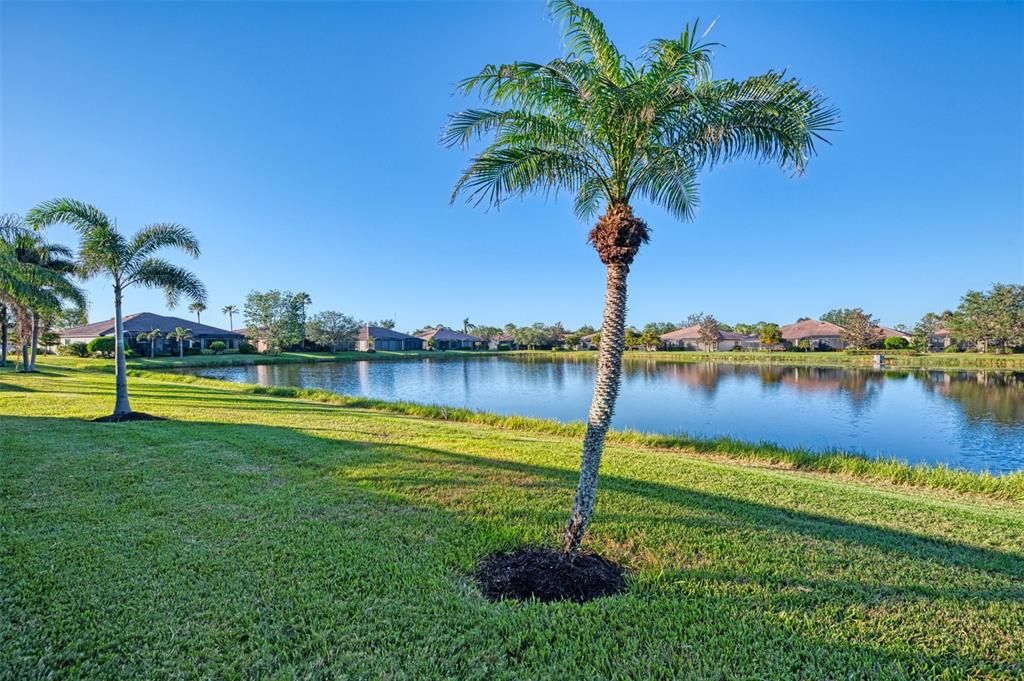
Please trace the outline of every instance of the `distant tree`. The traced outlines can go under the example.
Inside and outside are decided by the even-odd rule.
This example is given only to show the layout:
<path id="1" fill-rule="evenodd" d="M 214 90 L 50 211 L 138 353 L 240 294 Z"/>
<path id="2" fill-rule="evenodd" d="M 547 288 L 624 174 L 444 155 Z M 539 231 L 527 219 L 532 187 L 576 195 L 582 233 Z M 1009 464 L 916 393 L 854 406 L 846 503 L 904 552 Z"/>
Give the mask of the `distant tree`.
<path id="1" fill-rule="evenodd" d="M 678 328 L 678 326 L 671 322 L 650 322 L 645 325 L 642 330 L 643 333 L 653 333 L 659 337 Z"/>
<path id="2" fill-rule="evenodd" d="M 880 340 L 881 334 L 877 320 L 860 308 L 845 310 L 843 329 L 840 336 L 850 349 L 858 350 L 869 348 Z"/>
<path id="3" fill-rule="evenodd" d="M 929 338 L 935 334 L 938 329 L 942 319 L 940 315 L 930 312 L 924 315 L 915 325 L 911 334 L 911 347 L 922 352 L 929 350 Z"/>
<path id="4" fill-rule="evenodd" d="M 354 340 L 360 327 L 359 322 L 354 318 L 340 312 L 327 310 L 318 313 L 310 318 L 307 325 L 307 338 L 320 346 L 330 347 L 332 352 L 337 352 L 338 346 L 345 342 Z"/>
<path id="5" fill-rule="evenodd" d="M 206 291 L 202 282 L 192 273 L 154 255 L 162 249 L 171 248 L 182 251 L 193 257 L 199 257 L 198 240 L 189 229 L 173 223 L 158 223 L 143 228 L 129 239 L 119 232 L 113 220 L 95 207 L 76 200 L 64 198 L 46 202 L 32 209 L 28 216 L 28 222 L 37 228 L 58 223 L 70 224 L 79 234 L 79 274 L 89 278 L 101 274 L 109 277 L 113 282 L 116 349 L 115 372 L 116 398 L 112 418 L 119 421 L 132 412 L 128 396 L 122 303 L 125 290 L 135 285 L 164 290 L 169 307 L 175 307 L 182 294 L 194 302 L 206 302 Z"/>
<path id="6" fill-rule="evenodd" d="M 463 319 L 462 323 L 462 327 L 463 333 L 469 334 L 473 326 L 471 323 L 469 317 Z"/>
<path id="7" fill-rule="evenodd" d="M 703 311 L 695 313 L 692 313 L 685 318 L 681 323 L 681 327 L 699 326 L 705 319 L 708 316 Z"/>
<path id="8" fill-rule="evenodd" d="M 263 340 L 269 352 L 277 352 L 300 343 L 302 339 L 301 308 L 299 299 L 289 291 L 270 290 L 266 292 L 251 291 L 247 296 L 243 313 L 249 336 Z"/>
<path id="9" fill-rule="evenodd" d="M 831 323 L 844 328 L 847 325 L 849 316 L 856 311 L 854 309 L 842 308 L 836 308 L 828 311 L 818 318 L 822 321 Z"/>
<path id="10" fill-rule="evenodd" d="M 954 337 L 958 340 L 970 342 L 983 351 L 987 351 L 994 346 L 1002 353 L 1007 344 L 1014 345 L 1024 344 L 1024 285 L 995 284 L 989 292 L 968 291 L 962 298 L 958 307 L 952 314 L 946 324 Z"/>
<path id="11" fill-rule="evenodd" d="M 799 317 L 797 320 L 797 322 L 807 321 L 813 319 L 810 317 L 805 316 L 803 317 Z"/>
<path id="12" fill-rule="evenodd" d="M 635 349 L 641 346 L 641 336 L 637 329 L 633 327 L 626 327 L 624 341 L 626 349 Z"/>
<path id="13" fill-rule="evenodd" d="M 189 305 L 189 311 L 196 314 L 197 323 L 201 323 L 201 313 L 207 309 L 205 304 L 201 302 L 195 302 Z"/>
<path id="14" fill-rule="evenodd" d="M 298 306 L 299 313 L 300 337 L 302 343 L 306 338 L 306 308 L 313 303 L 309 294 L 305 292 L 299 292 L 294 295 L 294 305 Z"/>
<path id="15" fill-rule="evenodd" d="M 564 335 L 564 342 L 567 347 L 574 350 L 578 350 L 582 341 L 584 335 L 578 331 L 575 331 Z"/>
<path id="16" fill-rule="evenodd" d="M 781 330 L 778 324 L 773 323 L 761 322 L 756 330 L 759 342 L 770 352 L 782 343 L 782 337 Z"/>
<path id="17" fill-rule="evenodd" d="M 498 336 L 502 335 L 504 331 L 498 327 L 482 325 L 476 325 L 473 330 L 474 334 L 488 341 L 492 340 Z"/>
<path id="18" fill-rule="evenodd" d="M 373 326 L 381 328 L 390 329 L 395 329 L 395 321 L 392 319 L 382 319 L 378 321 L 373 321 L 367 322 L 367 326 Z"/>
<path id="19" fill-rule="evenodd" d="M 192 330 L 188 328 L 184 328 L 179 326 L 167 334 L 167 337 L 175 340 L 179 347 L 179 358 L 184 358 L 184 341 L 190 339 L 192 336 Z"/>
<path id="20" fill-rule="evenodd" d="M 706 351 L 710 352 L 717 348 L 720 326 L 716 318 L 712 315 L 708 314 L 703 316 L 699 322 L 698 338 L 703 345 Z"/>
<path id="21" fill-rule="evenodd" d="M 883 339 L 883 347 L 886 349 L 895 350 L 908 348 L 910 345 L 909 341 L 905 338 L 901 336 L 890 336 Z"/>
<path id="22" fill-rule="evenodd" d="M 584 336 L 589 335 L 596 333 L 598 329 L 590 325 L 585 324 L 578 328 L 577 332 Z"/>
<path id="23" fill-rule="evenodd" d="M 222 307 L 222 314 L 229 316 L 229 330 L 233 331 L 233 315 L 239 313 L 239 308 L 235 305 L 229 304 Z"/>
<path id="24" fill-rule="evenodd" d="M 54 327 L 58 329 L 63 329 L 72 328 L 88 324 L 87 308 L 72 305 L 63 307 L 55 316 L 53 320 Z"/>
<path id="25" fill-rule="evenodd" d="M 646 351 L 656 351 L 661 341 L 660 337 L 662 334 L 657 333 L 655 329 L 644 329 L 640 336 L 640 342 Z"/>
<path id="26" fill-rule="evenodd" d="M 150 357 L 154 359 L 155 353 L 156 343 L 163 334 L 159 329 L 154 327 L 149 331 L 138 334 L 138 339 L 142 341 L 148 342 L 150 351 Z"/>

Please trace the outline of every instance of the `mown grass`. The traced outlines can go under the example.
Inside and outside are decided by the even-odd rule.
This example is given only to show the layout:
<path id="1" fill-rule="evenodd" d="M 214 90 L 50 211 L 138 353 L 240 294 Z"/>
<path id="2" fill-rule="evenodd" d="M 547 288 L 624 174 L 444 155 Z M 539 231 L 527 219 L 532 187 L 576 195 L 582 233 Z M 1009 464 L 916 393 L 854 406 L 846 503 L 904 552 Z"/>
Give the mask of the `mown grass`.
<path id="1" fill-rule="evenodd" d="M 1024 470 L 1000 475 L 926 464 L 912 465 L 894 458 L 881 459 L 837 449 L 824 451 L 782 446 L 768 441 L 753 443 L 727 437 L 699 438 L 683 435 L 666 435 L 630 430 L 613 430 L 608 435 L 609 441 L 635 447 L 761 463 L 797 470 L 826 473 L 916 487 L 923 487 L 979 494 L 992 498 L 1024 502 Z M 388 401 L 340 394 L 321 389 L 231 383 L 187 375 L 132 371 L 133 375 L 168 381 L 208 385 L 249 394 L 301 399 L 342 406 L 456 422 L 480 424 L 508 430 L 554 435 L 570 438 L 582 438 L 585 432 L 585 422 L 566 423 L 555 420 L 471 410 L 463 408 L 398 401 Z"/>
<path id="2" fill-rule="evenodd" d="M 578 440 L 569 431 L 501 428 L 479 422 L 438 419 L 243 391 L 238 385 L 132 376 L 133 406 L 169 420 L 109 425 L 86 421 L 110 410 L 113 376 L 46 365 L 39 375 L 0 373 L 0 678 L 303 677 L 419 679 L 661 678 L 1021 678 L 1024 666 L 1024 505 L 949 492 L 919 491 L 791 470 L 706 459 L 615 440 L 606 453 L 595 524 L 587 544 L 630 569 L 630 593 L 585 604 L 489 603 L 466 577 L 483 555 L 525 544 L 555 544 L 570 503 L 578 460 Z"/>

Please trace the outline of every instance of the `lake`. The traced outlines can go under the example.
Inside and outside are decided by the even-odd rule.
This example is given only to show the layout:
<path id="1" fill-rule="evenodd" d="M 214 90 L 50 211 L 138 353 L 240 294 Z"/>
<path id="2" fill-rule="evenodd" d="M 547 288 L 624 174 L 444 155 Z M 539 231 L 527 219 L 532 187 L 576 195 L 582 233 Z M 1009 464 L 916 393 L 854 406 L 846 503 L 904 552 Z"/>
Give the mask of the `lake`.
<path id="1" fill-rule="evenodd" d="M 746 441 L 765 441 L 814 449 L 839 448 L 872 456 L 891 456 L 913 463 L 941 463 L 966 469 L 1007 472 L 1024 468 L 1024 372 L 885 371 L 856 368 L 789 367 L 645 360 L 627 362 L 613 426 L 652 432 L 698 436 L 727 436 Z M 442 357 L 435 359 L 274 365 L 192 369 L 184 372 L 211 378 L 264 385 L 320 388 L 351 395 L 443 405 L 569 421 L 586 418 L 596 368 L 592 360 L 564 358 Z"/>

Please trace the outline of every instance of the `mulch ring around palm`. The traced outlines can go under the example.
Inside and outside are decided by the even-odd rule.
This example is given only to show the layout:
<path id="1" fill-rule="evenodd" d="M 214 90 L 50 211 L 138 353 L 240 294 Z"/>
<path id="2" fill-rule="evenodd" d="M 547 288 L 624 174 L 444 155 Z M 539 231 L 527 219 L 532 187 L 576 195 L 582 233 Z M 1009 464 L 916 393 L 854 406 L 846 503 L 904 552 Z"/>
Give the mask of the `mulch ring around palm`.
<path id="1" fill-rule="evenodd" d="M 123 415 L 109 415 L 92 419 L 93 422 L 105 422 L 112 423 L 132 421 L 162 421 L 167 420 L 163 417 L 155 416 L 146 413 L 133 411 Z"/>
<path id="2" fill-rule="evenodd" d="M 581 603 L 592 599 L 618 594 L 626 591 L 625 569 L 594 553 L 580 553 L 570 559 L 560 551 L 537 547 L 526 547 L 514 551 L 494 553 L 483 560 L 474 575 L 483 595 L 494 602 L 504 599 L 525 600 L 535 599 L 544 602 L 568 600 Z"/>

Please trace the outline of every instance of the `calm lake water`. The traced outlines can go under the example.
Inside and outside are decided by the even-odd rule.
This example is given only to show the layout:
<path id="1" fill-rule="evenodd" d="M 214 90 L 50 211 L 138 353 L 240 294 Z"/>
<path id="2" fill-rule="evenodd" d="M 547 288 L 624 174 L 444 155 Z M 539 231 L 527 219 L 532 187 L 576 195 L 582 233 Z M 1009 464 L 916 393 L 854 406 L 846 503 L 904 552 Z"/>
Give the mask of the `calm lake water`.
<path id="1" fill-rule="evenodd" d="M 728 436 L 747 441 L 766 441 L 815 449 L 840 448 L 873 456 L 892 456 L 911 462 L 941 463 L 969 469 L 1002 472 L 1024 469 L 1024 372 L 881 371 L 861 369 L 735 365 L 731 364 L 627 361 L 614 426 L 670 434 L 684 433 L 695 436 Z M 586 418 L 596 368 L 592 361 L 575 359 L 507 358 L 491 357 L 256 366 L 187 370 L 201 376 L 239 382 L 324 389 L 351 395 L 445 405 L 571 421 Z"/>

